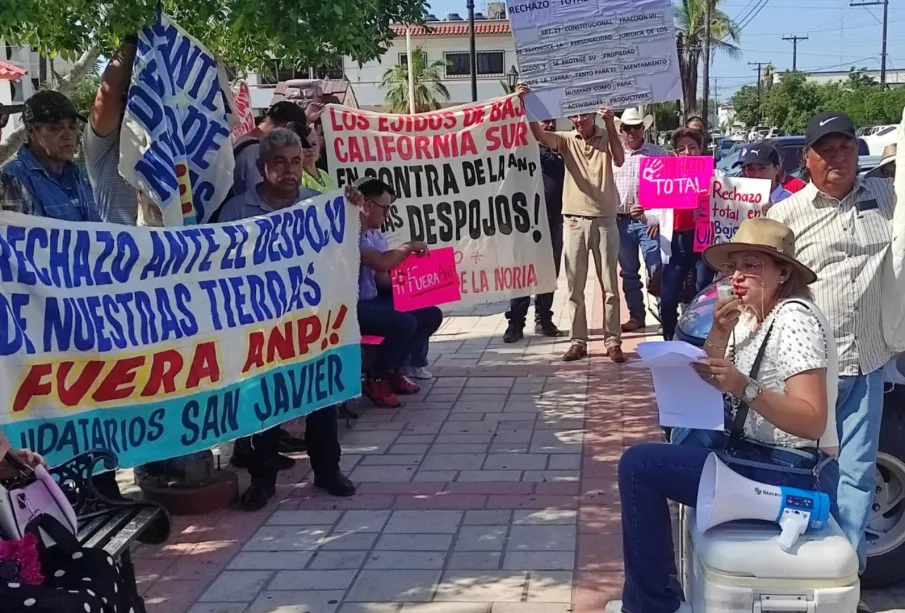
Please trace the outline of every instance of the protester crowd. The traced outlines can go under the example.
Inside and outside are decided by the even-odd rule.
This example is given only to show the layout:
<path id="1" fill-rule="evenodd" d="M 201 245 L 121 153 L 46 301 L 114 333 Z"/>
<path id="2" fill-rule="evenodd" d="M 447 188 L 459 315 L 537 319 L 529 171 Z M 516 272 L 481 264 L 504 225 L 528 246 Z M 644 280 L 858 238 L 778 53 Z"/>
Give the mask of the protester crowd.
<path id="1" fill-rule="evenodd" d="M 872 501 L 882 404 L 882 368 L 891 356 L 880 328 L 881 264 L 889 246 L 895 198 L 889 173 L 880 178 L 859 179 L 855 128 L 845 114 L 829 112 L 814 117 L 808 125 L 804 158 L 810 183 L 798 185 L 782 172 L 779 154 L 767 142 L 749 150 L 741 161 L 743 176 L 771 181 L 766 218 L 745 221 L 731 243 L 712 246 L 702 254 L 693 250 L 695 211 L 647 211 L 638 200 L 640 159 L 666 153 L 645 139 L 652 120 L 631 109 L 618 118 L 609 109 L 572 117 L 572 131 L 556 132 L 554 122 L 530 123 L 538 143 L 556 273 L 563 255 L 570 313 L 570 345 L 562 360 L 575 362 L 588 356 L 589 331 L 585 289 L 591 259 L 604 297 L 604 346 L 611 362 L 623 363 L 622 334 L 643 330 L 647 324 L 641 268 L 643 260 L 649 293 L 658 296 L 663 338 L 674 338 L 680 306 L 720 275 L 734 288 L 734 295 L 718 300 L 704 360 L 695 366 L 701 377 L 725 394 L 733 440 L 685 432 L 669 445 L 645 444 L 627 449 L 619 468 L 626 572 L 624 603 L 611 603 L 607 610 L 629 613 L 670 613 L 687 610 L 675 581 L 667 499 L 693 505 L 704 460 L 712 449 L 747 462 L 747 474 L 758 480 L 826 491 L 833 499 L 833 514 L 865 564 L 864 531 Z M 52 91 L 36 93 L 24 106 L 29 141 L 0 170 L 0 204 L 4 210 L 71 221 L 135 224 L 151 215 L 139 206 L 141 196 L 118 174 L 119 133 L 136 41 L 127 40 L 107 65 L 90 118 L 81 117 L 67 97 Z M 375 365 L 364 375 L 363 392 L 377 407 L 400 407 L 399 396 L 418 393 L 417 379 L 429 379 L 429 341 L 443 320 L 437 307 L 403 313 L 393 308 L 390 273 L 410 257 L 426 253 L 428 246 L 415 240 L 392 250 L 380 230 L 396 197 L 391 186 L 367 177 L 345 191 L 361 218 L 358 319 L 362 334 L 382 337 Z M 232 192 L 212 220 L 235 221 L 279 210 L 335 187 L 322 165 L 321 105 L 280 102 L 271 107 L 257 127 L 236 143 Z M 248 469 L 252 483 L 240 500 L 244 510 L 259 510 L 274 494 L 278 472 L 294 462 L 280 452 L 308 451 L 316 486 L 336 496 L 352 496 L 356 488 L 339 469 L 338 407 L 326 407 L 308 415 L 304 441 L 276 427 L 237 442 L 233 462 Z M 699 156 L 705 152 L 703 122 L 695 118 L 671 136 L 675 155 Z M 513 344 L 523 339 L 530 297 L 512 300 L 503 341 Z M 553 294 L 535 296 L 535 333 L 559 337 L 552 313 Z M 78 149 L 79 122 L 85 122 L 81 144 L 88 175 L 72 161 Z M 617 275 L 621 275 L 630 319 L 622 323 Z M 660 257 L 665 223 L 670 223 L 670 258 Z"/>

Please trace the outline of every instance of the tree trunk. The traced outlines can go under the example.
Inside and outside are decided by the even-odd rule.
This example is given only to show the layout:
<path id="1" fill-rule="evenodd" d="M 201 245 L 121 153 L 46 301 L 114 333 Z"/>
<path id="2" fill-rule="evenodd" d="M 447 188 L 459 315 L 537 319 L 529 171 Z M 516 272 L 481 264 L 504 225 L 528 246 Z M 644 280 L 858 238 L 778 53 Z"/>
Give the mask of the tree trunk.
<path id="1" fill-rule="evenodd" d="M 698 70 L 699 72 L 700 53 L 692 51 L 687 51 L 686 64 L 683 76 L 684 114 L 686 118 L 690 116 L 698 113 L 697 100 Z"/>
<path id="2" fill-rule="evenodd" d="M 83 78 L 91 72 L 102 52 L 101 47 L 92 47 L 84 52 L 81 56 L 73 65 L 68 73 L 60 78 L 57 90 L 67 96 L 72 93 Z M 13 155 L 26 140 L 25 127 L 21 127 L 10 134 L 6 142 L 5 150 L 0 150 L 0 164 Z"/>

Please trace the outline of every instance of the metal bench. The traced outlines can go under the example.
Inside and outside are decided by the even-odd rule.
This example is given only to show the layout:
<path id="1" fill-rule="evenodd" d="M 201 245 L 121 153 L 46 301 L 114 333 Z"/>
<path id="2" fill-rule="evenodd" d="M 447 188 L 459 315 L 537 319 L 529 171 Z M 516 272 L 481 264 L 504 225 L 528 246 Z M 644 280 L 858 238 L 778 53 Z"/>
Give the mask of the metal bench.
<path id="1" fill-rule="evenodd" d="M 169 513 L 159 504 L 140 500 L 133 500 L 101 491 L 97 486 L 98 478 L 92 476 L 101 462 L 104 469 L 111 471 L 118 467 L 117 457 L 111 452 L 104 450 L 96 450 L 83 453 L 50 470 L 71 503 L 78 518 L 78 540 L 85 547 L 102 549 L 115 558 L 120 560 L 122 568 L 131 567 L 129 548 L 136 541 L 146 544 L 162 544 L 170 535 L 171 521 Z"/>

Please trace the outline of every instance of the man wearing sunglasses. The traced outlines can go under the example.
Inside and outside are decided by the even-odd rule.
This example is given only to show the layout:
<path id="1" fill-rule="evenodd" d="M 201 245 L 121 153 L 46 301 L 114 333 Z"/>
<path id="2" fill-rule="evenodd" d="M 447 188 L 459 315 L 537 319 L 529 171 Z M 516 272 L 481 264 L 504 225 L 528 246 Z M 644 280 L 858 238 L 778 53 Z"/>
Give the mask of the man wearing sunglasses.
<path id="1" fill-rule="evenodd" d="M 625 163 L 620 167 L 614 167 L 613 172 L 618 201 L 617 222 L 620 238 L 619 264 L 624 293 L 629 313 L 629 320 L 620 327 L 626 333 L 645 328 L 645 309 L 642 291 L 639 253 L 643 256 L 651 286 L 647 291 L 657 294 L 662 264 L 658 239 L 649 230 L 644 211 L 638 200 L 640 158 L 647 156 L 666 156 L 664 149 L 645 140 L 646 133 L 654 121 L 651 115 L 643 116 L 635 107 L 626 110 L 617 122 L 625 152 Z"/>
<path id="2" fill-rule="evenodd" d="M 417 394 L 421 389 L 403 374 L 403 366 L 422 370 L 427 364 L 427 345 L 431 336 L 442 324 L 442 311 L 435 306 L 404 312 L 396 311 L 392 300 L 386 293 L 391 287 L 390 273 L 412 255 L 422 256 L 428 253 L 427 244 L 413 240 L 391 250 L 380 229 L 386 219 L 395 197 L 392 187 L 375 178 L 365 177 L 354 184 L 363 197 L 360 212 L 362 226 L 360 240 L 361 262 L 359 280 L 358 318 L 361 334 L 384 337 L 378 348 L 379 354 L 364 382 L 362 392 L 379 408 L 396 408 L 402 405 L 397 396 Z"/>

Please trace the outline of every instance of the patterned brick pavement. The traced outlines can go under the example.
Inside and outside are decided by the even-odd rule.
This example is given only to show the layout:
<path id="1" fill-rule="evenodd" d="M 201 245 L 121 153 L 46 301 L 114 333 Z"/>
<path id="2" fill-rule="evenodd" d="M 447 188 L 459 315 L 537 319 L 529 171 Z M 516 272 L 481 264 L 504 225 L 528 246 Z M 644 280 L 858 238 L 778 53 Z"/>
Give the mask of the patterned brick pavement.
<path id="1" fill-rule="evenodd" d="M 569 366 L 559 361 L 569 342 L 527 335 L 518 345 L 502 344 L 505 304 L 450 312 L 430 349 L 435 378 L 398 410 L 379 410 L 361 402 L 362 418 L 342 434 L 343 468 L 359 486 L 359 494 L 349 499 L 334 499 L 311 489 L 303 454 L 296 468 L 280 474 L 276 503 L 253 515 L 230 510 L 203 517 L 177 518 L 173 538 L 163 548 L 140 547 L 135 555 L 138 579 L 151 613 L 596 613 L 621 592 L 622 568 L 616 465 L 625 446 L 659 437 L 647 374 L 613 365 L 605 357 L 599 329 L 591 344 L 591 360 Z M 875 610 L 905 603 L 905 593 L 888 591 L 870 596 Z M 567 328 L 565 292 L 559 291 L 556 303 L 557 323 Z M 600 293 L 588 291 L 594 322 L 602 321 Z M 630 352 L 643 337 L 629 334 L 624 347 Z"/>

